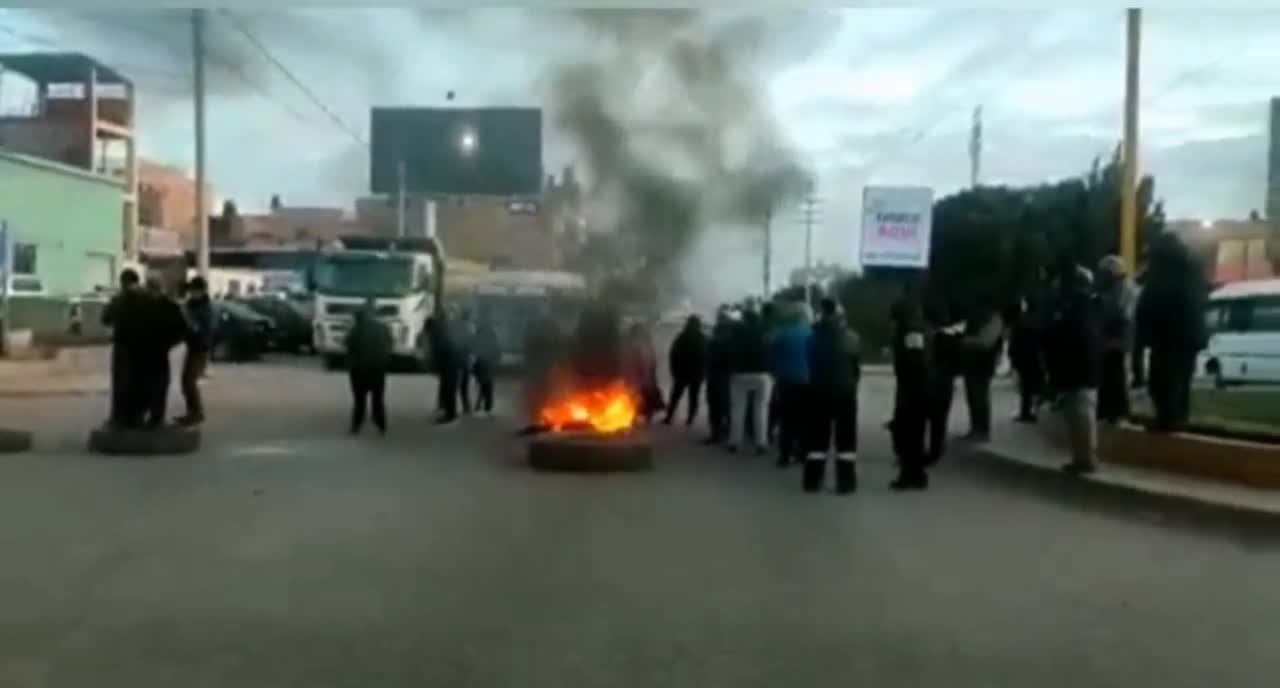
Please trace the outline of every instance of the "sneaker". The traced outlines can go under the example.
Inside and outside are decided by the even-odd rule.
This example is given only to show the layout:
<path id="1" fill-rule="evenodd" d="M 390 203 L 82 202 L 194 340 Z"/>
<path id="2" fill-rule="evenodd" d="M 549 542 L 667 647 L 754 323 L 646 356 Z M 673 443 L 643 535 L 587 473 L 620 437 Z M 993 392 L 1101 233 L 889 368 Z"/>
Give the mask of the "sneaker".
<path id="1" fill-rule="evenodd" d="M 738 454 L 738 446 L 730 444 L 726 446 L 727 451 L 732 454 Z"/>
<path id="2" fill-rule="evenodd" d="M 440 426 L 450 425 L 458 421 L 458 416 L 444 416 L 439 418 L 435 421 L 435 425 Z"/>

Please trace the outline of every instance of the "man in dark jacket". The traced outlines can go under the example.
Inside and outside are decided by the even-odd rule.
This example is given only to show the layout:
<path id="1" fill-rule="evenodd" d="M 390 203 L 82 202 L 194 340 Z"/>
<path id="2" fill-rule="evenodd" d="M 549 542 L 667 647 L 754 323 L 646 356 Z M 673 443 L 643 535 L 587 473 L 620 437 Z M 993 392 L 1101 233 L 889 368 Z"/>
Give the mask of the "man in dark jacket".
<path id="1" fill-rule="evenodd" d="M 393 340 L 389 327 L 376 318 L 376 304 L 374 298 L 369 298 L 357 316 L 345 342 L 349 371 L 349 378 L 353 401 L 350 430 L 352 435 L 360 433 L 364 420 L 367 404 L 372 406 L 372 421 L 382 435 L 387 429 L 385 402 L 385 387 L 387 371 L 391 361 L 393 350 Z"/>
<path id="2" fill-rule="evenodd" d="M 728 438 L 731 414 L 731 388 L 734 324 L 728 314 L 727 308 L 722 306 L 719 310 L 708 347 L 706 371 L 707 389 L 708 422 L 710 433 L 707 443 L 713 445 L 724 442 Z"/>
<path id="3" fill-rule="evenodd" d="M 1011 331 L 1009 347 L 1010 362 L 1017 376 L 1020 399 L 1019 412 L 1015 420 L 1024 423 L 1037 423 L 1037 411 L 1044 389 L 1043 338 L 1040 307 L 1030 299 L 1024 299 L 1010 309 L 1007 318 Z"/>
<path id="4" fill-rule="evenodd" d="M 478 388 L 478 394 L 476 410 L 491 415 L 494 408 L 494 377 L 501 360 L 501 349 L 498 334 L 490 319 L 482 316 L 479 320 L 476 329 L 473 349 L 474 361 L 472 369 Z"/>
<path id="5" fill-rule="evenodd" d="M 920 302 L 913 292 L 909 292 L 894 307 L 893 365 L 895 377 L 895 397 L 893 421 L 891 427 L 892 441 L 899 468 L 899 477 L 890 485 L 894 490 L 925 489 L 927 485 L 925 439 L 933 397 L 933 356 L 930 344 L 931 334 L 927 330 Z"/>
<path id="6" fill-rule="evenodd" d="M 1065 294 L 1047 329 L 1046 335 L 1051 386 L 1057 395 L 1068 427 L 1072 459 L 1064 468 L 1066 472 L 1077 475 L 1093 472 L 1096 468 L 1097 421 L 1096 417 L 1097 391 L 1100 375 L 1102 332 L 1100 306 L 1092 290 L 1093 282 L 1091 271 L 1081 266 L 1064 277 Z"/>
<path id="7" fill-rule="evenodd" d="M 102 312 L 102 325 L 112 328 L 111 395 L 109 425 L 124 428 L 133 428 L 141 425 L 141 418 L 146 406 L 145 382 L 141 375 L 144 362 L 142 353 L 147 333 L 147 297 L 141 288 L 139 274 L 132 269 L 124 269 L 120 276 L 120 290 Z"/>
<path id="8" fill-rule="evenodd" d="M 776 413 L 779 423 L 778 439 L 779 449 L 778 465 L 784 467 L 803 460 L 805 455 L 805 425 L 809 404 L 808 399 L 810 376 L 808 356 L 811 333 L 811 316 L 806 303 L 789 303 L 782 305 L 778 312 L 778 324 L 769 344 L 771 369 L 775 384 L 777 403 Z"/>
<path id="9" fill-rule="evenodd" d="M 809 343 L 809 370 L 810 376 L 807 445 L 803 474 L 803 488 L 807 493 L 821 490 L 828 455 L 831 451 L 834 434 L 836 491 L 842 495 L 856 491 L 857 428 L 858 416 L 858 387 L 860 379 L 860 345 L 857 335 L 847 326 L 834 300 L 827 298 L 822 301 L 820 321 L 813 327 Z"/>
<path id="10" fill-rule="evenodd" d="M 1153 246 L 1141 295 L 1138 302 L 1136 318 L 1140 339 L 1149 349 L 1148 386 L 1156 417 L 1151 429 L 1156 432 L 1175 432 L 1184 427 L 1190 416 L 1190 388 L 1198 352 L 1205 347 L 1207 335 L 1203 316 L 1207 291 L 1200 266 L 1176 237 L 1166 236 L 1158 239 Z"/>
<path id="11" fill-rule="evenodd" d="M 686 425 L 692 425 L 697 416 L 700 394 L 707 363 L 707 342 L 701 319 L 696 315 L 691 315 L 687 320 L 684 328 L 672 343 L 669 354 L 669 368 L 673 381 L 673 385 L 664 423 L 670 425 L 685 392 L 689 393 Z"/>
<path id="12" fill-rule="evenodd" d="M 469 416 L 472 411 L 471 386 L 471 375 L 474 352 L 474 325 L 469 311 L 463 310 L 458 318 L 451 322 L 450 334 L 452 338 L 457 364 L 457 386 L 462 413 Z"/>
<path id="13" fill-rule="evenodd" d="M 141 373 L 145 382 L 147 403 L 145 424 L 149 428 L 159 428 L 165 424 L 169 389 L 171 382 L 170 352 L 180 343 L 186 340 L 188 333 L 188 325 L 181 306 L 165 292 L 159 280 L 148 278 L 146 292 L 147 334 L 144 340 L 143 353 L 144 361 Z"/>
<path id="14" fill-rule="evenodd" d="M 458 354 L 451 332 L 450 318 L 444 309 L 439 309 L 428 322 L 429 332 L 429 340 L 432 351 L 432 362 L 437 374 L 438 381 L 437 398 L 437 424 L 448 424 L 456 421 L 458 416 L 457 404 L 458 400 L 459 371 Z"/>
<path id="15" fill-rule="evenodd" d="M 200 424 L 205 418 L 203 402 L 198 382 L 205 370 L 212 344 L 215 324 L 213 310 L 208 294 L 206 281 L 198 275 L 187 284 L 185 312 L 188 329 L 185 354 L 181 375 L 181 387 L 186 406 L 186 414 L 176 420 L 178 424 L 188 426 Z"/>
<path id="16" fill-rule="evenodd" d="M 740 324 L 736 328 L 733 341 L 734 357 L 733 374 L 731 380 L 731 406 L 729 448 L 730 452 L 736 452 L 743 443 L 748 414 L 751 419 L 753 440 L 759 454 L 767 453 L 767 406 L 772 389 L 764 324 L 758 312 L 753 309 L 747 309 Z"/>

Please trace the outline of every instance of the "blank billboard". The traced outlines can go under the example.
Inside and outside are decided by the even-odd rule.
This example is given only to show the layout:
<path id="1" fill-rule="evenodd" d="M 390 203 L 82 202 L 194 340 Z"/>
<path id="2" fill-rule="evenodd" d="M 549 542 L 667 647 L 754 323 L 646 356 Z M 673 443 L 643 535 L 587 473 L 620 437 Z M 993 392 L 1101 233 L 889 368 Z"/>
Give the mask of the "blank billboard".
<path id="1" fill-rule="evenodd" d="M 399 188 L 400 169 L 403 164 L 406 188 L 409 192 L 454 195 L 532 195 L 540 192 L 543 178 L 541 110 L 536 108 L 373 108 L 371 125 L 371 190 L 375 193 L 395 193 Z"/>

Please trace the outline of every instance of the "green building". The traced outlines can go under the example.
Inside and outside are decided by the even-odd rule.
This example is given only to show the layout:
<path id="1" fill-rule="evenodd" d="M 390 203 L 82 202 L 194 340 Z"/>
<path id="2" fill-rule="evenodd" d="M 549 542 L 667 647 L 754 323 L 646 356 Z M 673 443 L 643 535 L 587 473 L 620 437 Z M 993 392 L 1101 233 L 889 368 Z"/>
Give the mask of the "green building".
<path id="1" fill-rule="evenodd" d="M 6 221 L 14 238 L 14 273 L 33 273 L 40 277 L 51 296 L 71 296 L 91 291 L 97 286 L 111 286 L 122 259 L 122 222 L 124 210 L 123 182 L 63 164 L 0 149 L 0 220 Z"/>

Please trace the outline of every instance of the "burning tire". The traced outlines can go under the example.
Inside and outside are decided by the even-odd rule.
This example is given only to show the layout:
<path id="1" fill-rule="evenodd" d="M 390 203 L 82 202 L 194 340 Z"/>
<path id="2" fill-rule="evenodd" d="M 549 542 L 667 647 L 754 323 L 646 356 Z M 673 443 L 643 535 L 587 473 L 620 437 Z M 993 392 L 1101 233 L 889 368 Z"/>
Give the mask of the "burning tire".
<path id="1" fill-rule="evenodd" d="M 3 429 L 0 429 L 0 454 L 25 452 L 30 450 L 32 446 L 32 434 L 28 432 Z"/>
<path id="2" fill-rule="evenodd" d="M 551 433 L 533 439 L 529 445 L 528 454 L 529 465 L 538 470 L 573 472 L 628 472 L 652 469 L 652 445 L 643 438 L 629 434 L 603 434 L 587 432 L 571 432 L 567 433 Z"/>
<path id="3" fill-rule="evenodd" d="M 135 455 L 139 456 L 174 455 L 193 453 L 198 450 L 201 438 L 199 429 L 167 427 L 153 430 L 110 428 L 101 428 L 93 430 L 89 436 L 88 447 L 92 452 L 113 456 Z"/>

